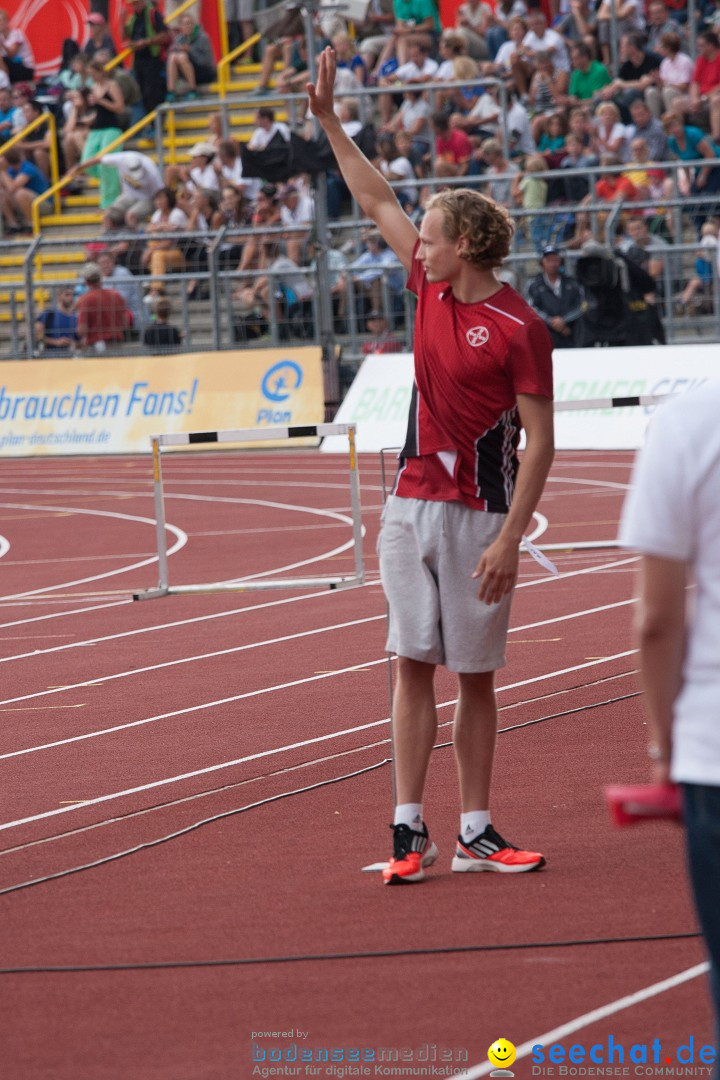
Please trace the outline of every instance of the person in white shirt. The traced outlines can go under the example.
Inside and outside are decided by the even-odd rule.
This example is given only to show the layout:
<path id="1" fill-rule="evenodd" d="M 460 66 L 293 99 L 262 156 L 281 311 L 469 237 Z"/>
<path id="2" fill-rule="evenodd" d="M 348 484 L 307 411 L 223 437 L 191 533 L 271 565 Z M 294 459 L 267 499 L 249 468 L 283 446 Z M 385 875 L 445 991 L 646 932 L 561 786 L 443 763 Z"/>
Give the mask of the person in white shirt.
<path id="1" fill-rule="evenodd" d="M 281 223 L 286 226 L 296 227 L 303 225 L 310 226 L 314 220 L 314 204 L 312 199 L 307 193 L 302 193 L 294 183 L 289 183 L 280 190 L 281 212 Z M 284 235 L 287 256 L 297 265 L 301 265 L 303 248 L 309 234 L 309 229 L 303 232 L 292 232 Z"/>
<path id="2" fill-rule="evenodd" d="M 10 19 L 6 11 L 0 9 L 0 68 L 8 77 L 10 83 L 14 84 L 18 82 L 33 82 L 35 74 L 35 60 L 30 43 L 25 35 L 19 28 L 10 26 Z"/>
<path id="3" fill-rule="evenodd" d="M 476 59 L 484 60 L 488 59 L 489 53 L 486 37 L 487 33 L 493 22 L 493 8 L 482 0 L 466 0 L 457 8 L 456 15 L 455 30 L 464 38 L 470 56 Z"/>
<path id="4" fill-rule="evenodd" d="M 286 124 L 275 121 L 275 113 L 273 109 L 268 107 L 260 107 L 256 113 L 255 120 L 256 126 L 248 143 L 248 149 L 255 151 L 263 151 L 277 133 L 287 142 L 290 142 L 290 129 Z"/>
<path id="5" fill-rule="evenodd" d="M 541 11 L 533 10 L 529 15 L 527 19 L 530 29 L 523 39 L 522 45 L 526 53 L 530 55 L 531 59 L 538 53 L 543 52 L 550 53 L 558 70 L 570 72 L 571 66 L 570 59 L 566 41 L 560 34 L 548 27 L 546 17 Z"/>
<path id="6" fill-rule="evenodd" d="M 406 63 L 400 65 L 392 74 L 381 77 L 378 81 L 379 86 L 394 86 L 398 84 L 427 83 L 433 80 L 438 70 L 438 64 L 430 56 L 430 48 L 422 41 L 411 43 L 408 47 L 408 59 Z M 390 122 L 393 110 L 393 99 L 391 95 L 382 95 L 379 100 L 379 111 L 382 123 L 386 124 Z"/>
<path id="7" fill-rule="evenodd" d="M 681 785 L 689 867 L 695 902 L 711 963 L 711 990 L 716 1022 L 720 1026 L 720 722 L 720 542 L 720 426 L 717 421 L 720 404 L 720 383 L 712 381 L 661 406 L 652 418 L 634 471 L 632 487 L 622 513 L 620 545 L 640 551 L 640 602 L 636 619 L 640 649 L 640 664 L 647 717 L 652 781 L 664 785 L 671 781 Z"/>

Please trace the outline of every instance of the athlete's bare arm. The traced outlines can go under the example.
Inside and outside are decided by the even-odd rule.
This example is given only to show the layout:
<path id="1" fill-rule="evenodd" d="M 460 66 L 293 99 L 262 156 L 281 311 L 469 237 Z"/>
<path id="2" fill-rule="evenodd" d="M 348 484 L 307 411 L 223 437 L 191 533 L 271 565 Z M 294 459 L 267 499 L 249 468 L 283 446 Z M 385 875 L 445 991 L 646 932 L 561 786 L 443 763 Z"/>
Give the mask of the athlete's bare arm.
<path id="1" fill-rule="evenodd" d="M 327 47 L 319 56 L 317 82 L 307 84 L 311 112 L 316 116 L 327 135 L 346 183 L 365 214 L 375 222 L 382 236 L 407 270 L 411 268 L 413 251 L 418 238 L 418 231 L 403 211 L 387 181 L 366 158 L 358 147 L 344 132 L 339 119 L 333 109 L 333 90 L 336 68 L 334 51 Z"/>
<path id="2" fill-rule="evenodd" d="M 536 395 L 518 394 L 517 401 L 519 415 L 526 434 L 526 445 L 519 467 L 513 500 L 502 529 L 496 541 L 487 548 L 473 575 L 480 579 L 479 598 L 487 604 L 497 603 L 513 586 L 517 577 L 519 560 L 519 545 L 541 496 L 554 457 L 553 412 L 553 400 Z"/>

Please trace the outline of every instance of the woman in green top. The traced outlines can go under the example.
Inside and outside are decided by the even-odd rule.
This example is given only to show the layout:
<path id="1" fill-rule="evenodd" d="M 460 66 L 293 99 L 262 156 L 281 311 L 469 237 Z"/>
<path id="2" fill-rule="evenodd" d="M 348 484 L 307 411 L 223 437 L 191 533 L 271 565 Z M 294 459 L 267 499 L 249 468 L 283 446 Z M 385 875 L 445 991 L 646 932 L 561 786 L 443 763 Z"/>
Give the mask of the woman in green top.
<path id="1" fill-rule="evenodd" d="M 429 45 L 433 53 L 437 52 L 437 47 L 442 28 L 435 0 L 393 0 L 393 9 L 396 21 L 392 31 L 395 54 L 400 65 L 408 60 L 408 51 L 410 43 L 422 40 Z M 388 59 L 391 53 L 384 59 Z"/>

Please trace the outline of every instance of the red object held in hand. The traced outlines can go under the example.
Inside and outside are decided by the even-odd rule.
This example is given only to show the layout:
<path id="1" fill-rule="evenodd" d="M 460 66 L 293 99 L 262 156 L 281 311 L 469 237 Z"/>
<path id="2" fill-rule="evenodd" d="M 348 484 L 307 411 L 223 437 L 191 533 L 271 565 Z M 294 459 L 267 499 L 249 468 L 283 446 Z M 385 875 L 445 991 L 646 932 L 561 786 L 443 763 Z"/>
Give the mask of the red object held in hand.
<path id="1" fill-rule="evenodd" d="M 682 803 L 679 787 L 674 784 L 649 784 L 645 785 L 611 785 L 605 788 L 605 793 L 612 819 L 617 826 L 624 826 L 648 820 L 666 819 L 678 822 L 682 821 Z"/>

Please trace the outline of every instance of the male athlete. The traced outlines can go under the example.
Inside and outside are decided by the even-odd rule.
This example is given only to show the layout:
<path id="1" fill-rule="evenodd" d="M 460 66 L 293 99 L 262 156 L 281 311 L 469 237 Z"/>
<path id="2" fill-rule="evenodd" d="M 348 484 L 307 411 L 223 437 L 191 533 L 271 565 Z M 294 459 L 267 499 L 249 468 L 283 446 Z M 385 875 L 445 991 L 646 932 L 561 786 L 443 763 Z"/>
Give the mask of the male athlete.
<path id="1" fill-rule="evenodd" d="M 551 341 L 542 321 L 512 288 L 500 283 L 493 272 L 509 252 L 514 225 L 504 208 L 477 192 L 457 189 L 436 194 L 430 199 L 419 232 L 402 210 L 387 182 L 346 135 L 333 109 L 334 55 L 328 48 L 320 55 L 316 85 L 308 84 L 311 110 L 325 129 L 348 188 L 409 272 L 408 288 L 418 296 L 414 343 L 415 383 L 408 432 L 395 485 L 385 510 L 380 543 L 381 577 L 390 608 L 388 648 L 399 656 L 393 714 L 397 799 L 393 857 L 382 875 L 386 884 L 418 883 L 438 855 L 423 819 L 423 788 L 437 729 L 433 674 L 438 663 L 458 674 L 459 691 L 454 723 L 454 742 L 462 803 L 461 824 L 452 871 L 525 872 L 544 866 L 542 854 L 520 850 L 503 839 L 490 824 L 489 795 L 497 722 L 493 672 L 503 664 L 511 595 L 518 573 L 519 544 L 541 495 L 553 457 Z M 519 469 L 516 452 L 521 426 L 526 431 L 526 447 Z"/>

